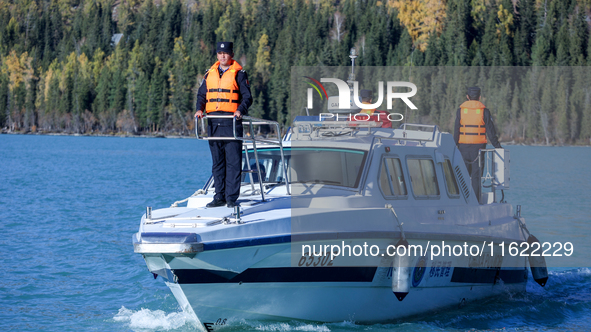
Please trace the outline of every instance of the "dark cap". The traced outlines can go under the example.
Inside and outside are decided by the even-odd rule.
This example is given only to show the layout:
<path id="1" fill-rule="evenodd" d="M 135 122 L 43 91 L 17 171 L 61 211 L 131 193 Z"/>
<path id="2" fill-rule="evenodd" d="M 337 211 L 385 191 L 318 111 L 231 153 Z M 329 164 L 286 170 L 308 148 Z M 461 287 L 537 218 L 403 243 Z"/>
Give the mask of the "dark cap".
<path id="1" fill-rule="evenodd" d="M 373 95 L 372 90 L 362 89 L 360 92 L 360 97 L 363 98 L 372 98 Z"/>
<path id="2" fill-rule="evenodd" d="M 219 52 L 224 52 L 232 54 L 233 52 L 233 43 L 231 42 L 218 42 L 216 46 L 216 53 Z"/>
<path id="3" fill-rule="evenodd" d="M 478 100 L 481 94 L 481 89 L 478 87 L 469 87 L 467 90 L 467 94 L 471 101 L 472 100 Z"/>

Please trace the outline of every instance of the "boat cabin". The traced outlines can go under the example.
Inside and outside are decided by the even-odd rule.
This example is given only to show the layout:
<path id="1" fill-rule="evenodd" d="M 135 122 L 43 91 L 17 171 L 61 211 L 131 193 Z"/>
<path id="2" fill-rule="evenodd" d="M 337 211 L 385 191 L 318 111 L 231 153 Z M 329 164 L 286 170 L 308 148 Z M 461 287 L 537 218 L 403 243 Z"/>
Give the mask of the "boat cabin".
<path id="1" fill-rule="evenodd" d="M 251 123 L 266 124 L 260 120 L 246 117 L 245 128 L 250 128 L 249 135 L 244 139 L 242 186 L 240 200 L 248 204 L 266 200 L 266 196 L 273 197 L 289 195 L 296 196 L 306 195 L 371 197 L 374 204 L 382 206 L 386 203 L 397 205 L 402 203 L 436 201 L 446 205 L 489 204 L 500 202 L 496 191 L 508 188 L 508 164 L 503 163 L 509 154 L 502 149 L 484 150 L 483 180 L 488 191 L 483 191 L 480 201 L 475 196 L 462 156 L 454 144 L 452 135 L 439 131 L 439 127 L 432 125 L 406 124 L 397 129 L 381 128 L 374 122 L 344 121 L 320 121 L 315 117 L 298 117 L 283 139 L 261 138 L 254 134 Z M 198 207 L 204 205 L 201 197 L 191 197 L 188 207 Z M 215 188 L 211 177 L 202 190 L 212 194 Z"/>

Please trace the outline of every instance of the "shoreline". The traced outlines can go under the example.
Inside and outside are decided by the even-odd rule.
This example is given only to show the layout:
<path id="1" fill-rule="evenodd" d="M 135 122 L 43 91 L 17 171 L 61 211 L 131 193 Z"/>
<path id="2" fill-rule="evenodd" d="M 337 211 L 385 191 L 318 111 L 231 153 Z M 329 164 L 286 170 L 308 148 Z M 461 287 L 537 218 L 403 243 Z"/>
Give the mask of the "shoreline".
<path id="1" fill-rule="evenodd" d="M 135 138 L 166 138 L 189 139 L 195 139 L 195 136 L 175 135 L 169 135 L 162 133 L 152 135 L 140 134 L 118 133 L 107 134 L 97 133 L 86 133 L 82 134 L 76 133 L 52 132 L 11 132 L 2 130 L 0 134 L 13 135 L 35 135 L 58 136 L 64 136 L 87 137 L 94 137 Z"/>
<path id="2" fill-rule="evenodd" d="M 67 136 L 90 137 L 108 137 L 131 138 L 158 138 L 181 139 L 196 139 L 196 136 L 176 135 L 168 135 L 164 133 L 160 133 L 152 135 L 141 134 L 119 133 L 106 134 L 98 133 L 86 133 L 82 134 L 76 133 L 52 132 L 30 132 L 32 131 L 24 132 L 14 132 L 3 130 L 0 131 L 0 135 L 4 134 L 9 135 L 35 135 L 58 136 Z M 513 141 L 500 141 L 501 145 L 518 146 L 554 147 L 591 147 L 591 142 L 588 144 L 561 144 L 553 143 L 549 145 L 536 143 L 520 143 Z"/>

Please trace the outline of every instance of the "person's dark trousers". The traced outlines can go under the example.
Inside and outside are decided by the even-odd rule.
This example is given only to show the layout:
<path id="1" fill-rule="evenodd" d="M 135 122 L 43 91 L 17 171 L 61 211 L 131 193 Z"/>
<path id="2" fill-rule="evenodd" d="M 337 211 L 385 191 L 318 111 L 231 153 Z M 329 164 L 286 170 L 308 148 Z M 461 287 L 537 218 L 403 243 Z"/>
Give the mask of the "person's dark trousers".
<path id="1" fill-rule="evenodd" d="M 240 190 L 242 155 L 242 141 L 238 140 L 210 140 L 209 145 L 212 157 L 212 172 L 214 179 L 215 193 L 214 200 L 219 201 L 234 202 L 239 198 Z M 233 137 L 232 119 L 210 119 L 208 129 L 209 137 Z M 241 124 L 237 126 L 237 136 L 242 138 L 243 129 Z M 228 113 L 222 114 L 227 115 Z"/>
<path id="2" fill-rule="evenodd" d="M 486 144 L 459 144 L 458 147 L 461 153 L 467 168 L 469 174 L 470 174 L 472 186 L 478 200 L 480 203 L 481 189 L 480 183 L 481 179 L 481 168 L 478 157 L 479 155 L 479 149 L 486 149 Z"/>

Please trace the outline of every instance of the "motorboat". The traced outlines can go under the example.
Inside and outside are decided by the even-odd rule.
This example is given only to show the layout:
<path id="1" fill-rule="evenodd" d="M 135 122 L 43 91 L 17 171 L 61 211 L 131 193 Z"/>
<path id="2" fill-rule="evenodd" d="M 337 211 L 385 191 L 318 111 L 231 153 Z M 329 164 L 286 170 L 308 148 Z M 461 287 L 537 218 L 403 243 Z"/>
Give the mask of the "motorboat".
<path id="1" fill-rule="evenodd" d="M 525 291 L 529 265 L 534 279 L 543 286 L 548 278 L 543 258 L 526 255 L 537 241 L 529 232 L 520 211 L 504 200 L 504 190 L 509 189 L 509 152 L 502 149 L 483 150 L 482 196 L 476 198 L 465 163 L 450 134 L 440 131 L 437 126 L 405 124 L 398 128 L 384 128 L 371 121 L 331 121 L 317 116 L 297 117 L 283 137 L 277 122 L 244 117 L 245 137 L 227 137 L 244 140 L 243 173 L 238 207 L 205 208 L 216 192 L 212 177 L 193 195 L 166 208 L 154 209 L 148 207 L 133 238 L 134 251 L 143 256 L 150 272 L 163 279 L 183 309 L 199 321 L 204 330 L 211 331 L 247 320 L 336 322 L 351 321 L 362 323 L 384 322 L 466 304 L 485 297 Z M 265 135 L 253 130 L 259 124 L 277 128 Z M 198 139 L 212 139 L 202 135 L 204 126 L 196 123 Z"/>

